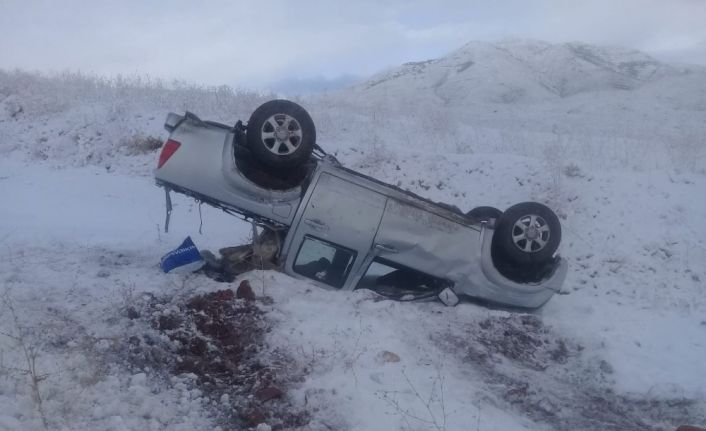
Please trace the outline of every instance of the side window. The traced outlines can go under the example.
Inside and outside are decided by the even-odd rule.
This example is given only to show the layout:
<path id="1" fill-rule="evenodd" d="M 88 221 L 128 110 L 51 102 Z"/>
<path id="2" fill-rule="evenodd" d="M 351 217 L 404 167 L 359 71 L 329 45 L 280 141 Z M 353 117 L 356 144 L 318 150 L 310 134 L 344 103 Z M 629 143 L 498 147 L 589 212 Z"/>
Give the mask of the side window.
<path id="1" fill-rule="evenodd" d="M 356 255 L 356 251 L 307 235 L 305 236 L 294 263 L 293 268 L 295 272 L 310 278 L 327 284 L 336 288 L 341 288 L 344 284 Z"/>
<path id="2" fill-rule="evenodd" d="M 357 289 L 369 289 L 377 292 L 385 296 L 391 296 L 416 295 L 428 293 L 435 293 L 447 286 L 450 284 L 446 281 L 401 265 L 376 257 L 370 265 L 358 284 Z"/>

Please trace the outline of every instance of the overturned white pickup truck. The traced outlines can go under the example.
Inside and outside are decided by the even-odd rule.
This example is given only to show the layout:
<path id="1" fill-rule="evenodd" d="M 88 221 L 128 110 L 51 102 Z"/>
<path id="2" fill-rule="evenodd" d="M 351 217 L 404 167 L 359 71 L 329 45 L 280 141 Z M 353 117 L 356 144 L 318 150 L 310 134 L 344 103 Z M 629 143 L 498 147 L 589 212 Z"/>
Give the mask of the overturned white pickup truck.
<path id="1" fill-rule="evenodd" d="M 314 122 L 301 106 L 287 100 L 273 100 L 262 105 L 253 112 L 246 126 L 241 121 L 232 126 L 202 120 L 190 113 L 168 115 L 164 126 L 171 134 L 161 150 L 156 175 L 157 185 L 183 194 L 241 216 L 277 234 L 282 241 L 275 259 L 282 270 L 295 277 L 304 277 L 323 287 L 337 289 L 370 288 L 382 293 L 401 292 L 400 298 L 438 295 L 446 303 L 456 303 L 459 297 L 469 297 L 502 305 L 527 308 L 538 308 L 560 290 L 567 272 L 567 262 L 556 254 L 561 238 L 559 219 L 548 207 L 536 202 L 519 203 L 502 212 L 490 207 L 478 207 L 465 214 L 453 206 L 437 203 L 346 168 L 316 145 Z"/>

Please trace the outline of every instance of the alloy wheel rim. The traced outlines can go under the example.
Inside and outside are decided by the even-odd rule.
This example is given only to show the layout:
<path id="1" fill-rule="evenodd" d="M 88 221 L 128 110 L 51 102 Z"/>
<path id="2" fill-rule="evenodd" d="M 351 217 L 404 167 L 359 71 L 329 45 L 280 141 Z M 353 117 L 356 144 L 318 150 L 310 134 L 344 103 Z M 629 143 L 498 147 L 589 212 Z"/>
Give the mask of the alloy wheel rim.
<path id="1" fill-rule="evenodd" d="M 517 248 L 526 253 L 535 253 L 544 249 L 548 243 L 551 233 L 548 223 L 543 217 L 532 214 L 520 217 L 514 224 L 512 230 L 512 241 Z"/>
<path id="2" fill-rule="evenodd" d="M 287 114 L 274 114 L 263 123 L 261 130 L 261 139 L 266 148 L 271 152 L 277 155 L 282 156 L 290 155 L 297 151 L 301 144 L 303 135 L 300 123 L 293 117 Z"/>

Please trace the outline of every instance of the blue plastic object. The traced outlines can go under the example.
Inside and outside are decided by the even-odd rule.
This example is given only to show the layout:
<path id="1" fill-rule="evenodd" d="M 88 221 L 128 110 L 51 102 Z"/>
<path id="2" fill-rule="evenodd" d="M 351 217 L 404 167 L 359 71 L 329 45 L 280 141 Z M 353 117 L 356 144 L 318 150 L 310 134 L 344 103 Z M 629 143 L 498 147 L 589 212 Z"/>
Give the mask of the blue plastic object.
<path id="1" fill-rule="evenodd" d="M 198 249 L 190 237 L 187 237 L 177 249 L 171 251 L 162 257 L 160 266 L 165 273 L 176 272 L 192 272 L 201 268 L 205 263 Z"/>

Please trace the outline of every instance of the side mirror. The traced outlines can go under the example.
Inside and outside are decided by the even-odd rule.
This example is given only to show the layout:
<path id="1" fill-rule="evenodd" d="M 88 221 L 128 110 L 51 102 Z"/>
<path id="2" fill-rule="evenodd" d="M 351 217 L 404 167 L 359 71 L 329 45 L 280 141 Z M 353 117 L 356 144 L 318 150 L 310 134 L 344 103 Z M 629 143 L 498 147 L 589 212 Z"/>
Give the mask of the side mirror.
<path id="1" fill-rule="evenodd" d="M 453 290 L 447 287 L 442 290 L 438 295 L 438 297 L 441 301 L 443 303 L 447 306 L 454 306 L 458 304 L 459 300 L 457 296 L 453 291 Z"/>

